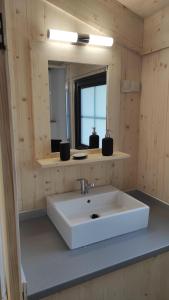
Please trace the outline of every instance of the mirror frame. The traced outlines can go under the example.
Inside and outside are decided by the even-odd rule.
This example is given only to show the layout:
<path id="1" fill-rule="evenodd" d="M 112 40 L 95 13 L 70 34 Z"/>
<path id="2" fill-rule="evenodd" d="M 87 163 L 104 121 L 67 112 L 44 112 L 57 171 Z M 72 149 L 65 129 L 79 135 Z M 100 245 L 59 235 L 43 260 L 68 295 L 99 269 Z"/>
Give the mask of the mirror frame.
<path id="1" fill-rule="evenodd" d="M 55 61 L 86 64 L 103 65 L 108 65 L 107 76 L 107 125 L 113 132 L 112 128 L 116 129 L 119 121 L 117 114 L 119 112 L 120 102 L 120 83 L 121 71 L 120 60 L 117 60 L 117 55 L 113 55 L 113 48 L 109 48 L 85 46 L 80 46 L 63 43 L 50 42 L 33 42 L 31 45 L 31 51 L 32 97 L 33 123 L 34 131 L 34 155 L 36 160 L 42 158 L 51 157 L 51 141 L 50 118 L 49 82 L 48 73 L 48 61 Z M 115 112 L 113 112 L 114 103 L 116 108 Z M 113 88 L 116 90 L 112 93 Z M 116 98 L 113 97 L 113 93 L 114 95 Z"/>

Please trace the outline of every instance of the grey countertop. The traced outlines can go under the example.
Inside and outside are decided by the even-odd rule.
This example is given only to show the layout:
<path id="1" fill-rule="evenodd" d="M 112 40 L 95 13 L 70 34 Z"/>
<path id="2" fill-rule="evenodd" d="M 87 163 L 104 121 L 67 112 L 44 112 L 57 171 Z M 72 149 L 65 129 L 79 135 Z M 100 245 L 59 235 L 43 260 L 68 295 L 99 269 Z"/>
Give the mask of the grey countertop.
<path id="1" fill-rule="evenodd" d="M 22 264 L 28 284 L 28 300 L 37 300 L 68 287 L 78 284 L 90 279 L 118 269 L 169 250 L 169 206 L 139 191 L 133 191 L 128 193 L 150 206 L 150 220 L 149 227 L 145 229 L 137 231 L 97 243 L 81 248 L 70 251 L 47 216 L 43 216 L 21 221 L 20 225 Z"/>

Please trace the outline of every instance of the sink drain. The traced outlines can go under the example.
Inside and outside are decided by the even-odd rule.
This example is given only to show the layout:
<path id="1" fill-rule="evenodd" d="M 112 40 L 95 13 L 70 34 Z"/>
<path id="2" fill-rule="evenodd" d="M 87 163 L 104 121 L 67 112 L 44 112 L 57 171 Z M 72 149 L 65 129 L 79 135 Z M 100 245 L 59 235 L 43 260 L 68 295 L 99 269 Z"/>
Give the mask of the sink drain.
<path id="1" fill-rule="evenodd" d="M 92 219 L 96 219 L 100 217 L 98 214 L 93 214 L 89 217 Z"/>

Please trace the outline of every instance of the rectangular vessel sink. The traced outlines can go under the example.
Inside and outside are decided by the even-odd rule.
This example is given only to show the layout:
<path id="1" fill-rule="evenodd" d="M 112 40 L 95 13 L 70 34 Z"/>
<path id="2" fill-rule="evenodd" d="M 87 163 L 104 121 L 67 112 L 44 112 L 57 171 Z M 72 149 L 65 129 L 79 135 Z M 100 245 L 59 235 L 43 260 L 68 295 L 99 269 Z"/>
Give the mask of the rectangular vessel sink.
<path id="1" fill-rule="evenodd" d="M 105 186 L 107 187 L 96 188 L 90 193 L 85 195 L 81 195 L 80 192 L 71 193 L 67 193 L 59 195 L 47 196 L 47 214 L 71 250 L 107 239 L 141 229 L 148 226 L 149 214 L 149 207 L 141 202 L 125 193 L 110 186 Z"/>

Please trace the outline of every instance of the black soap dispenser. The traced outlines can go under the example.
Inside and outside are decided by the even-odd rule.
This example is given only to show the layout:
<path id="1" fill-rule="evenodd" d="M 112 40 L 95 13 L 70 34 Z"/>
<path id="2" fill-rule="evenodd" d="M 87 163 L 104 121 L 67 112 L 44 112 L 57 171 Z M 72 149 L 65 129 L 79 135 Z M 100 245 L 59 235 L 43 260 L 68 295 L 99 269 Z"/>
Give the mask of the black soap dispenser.
<path id="1" fill-rule="evenodd" d="M 89 147 L 90 149 L 99 148 L 99 135 L 97 135 L 95 127 L 93 129 L 92 135 L 89 136 Z"/>
<path id="2" fill-rule="evenodd" d="M 113 152 L 113 140 L 110 136 L 110 130 L 107 129 L 106 132 L 105 138 L 102 139 L 102 155 L 105 156 L 112 156 Z"/>

